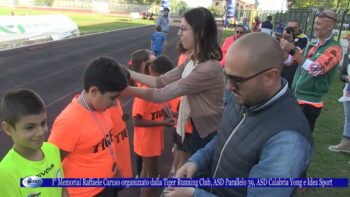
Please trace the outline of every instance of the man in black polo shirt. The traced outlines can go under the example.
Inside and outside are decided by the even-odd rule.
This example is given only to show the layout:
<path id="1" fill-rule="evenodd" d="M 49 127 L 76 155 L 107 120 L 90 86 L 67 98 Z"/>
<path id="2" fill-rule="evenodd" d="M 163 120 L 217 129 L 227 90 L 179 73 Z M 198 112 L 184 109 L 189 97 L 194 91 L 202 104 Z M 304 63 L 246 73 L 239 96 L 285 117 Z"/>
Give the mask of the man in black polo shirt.
<path id="1" fill-rule="evenodd" d="M 268 16 L 267 16 L 265 21 L 261 24 L 260 31 L 261 32 L 266 33 L 270 35 L 272 35 L 273 26 L 271 22 L 272 20 L 272 16 L 270 15 Z"/>
<path id="2" fill-rule="evenodd" d="M 300 50 L 304 50 L 308 42 L 308 38 L 300 29 L 299 21 L 295 19 L 293 19 L 288 22 L 287 26 L 283 32 L 283 38 L 289 41 L 289 42 L 293 42 L 295 46 L 299 48 Z M 286 80 L 287 78 L 289 88 L 291 87 L 292 83 L 298 64 L 295 60 L 291 64 L 285 65 L 284 69 L 283 70 L 282 75 Z"/>

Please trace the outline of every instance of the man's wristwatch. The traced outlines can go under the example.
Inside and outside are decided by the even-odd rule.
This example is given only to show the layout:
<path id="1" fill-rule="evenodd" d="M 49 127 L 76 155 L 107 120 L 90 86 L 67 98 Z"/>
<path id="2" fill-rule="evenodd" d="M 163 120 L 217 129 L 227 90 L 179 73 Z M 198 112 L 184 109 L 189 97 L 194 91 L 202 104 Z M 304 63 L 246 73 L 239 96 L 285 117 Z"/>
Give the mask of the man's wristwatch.
<path id="1" fill-rule="evenodd" d="M 294 56 L 295 52 L 296 53 L 298 49 L 299 48 L 295 47 L 293 49 L 289 51 L 289 54 L 293 56 Z"/>

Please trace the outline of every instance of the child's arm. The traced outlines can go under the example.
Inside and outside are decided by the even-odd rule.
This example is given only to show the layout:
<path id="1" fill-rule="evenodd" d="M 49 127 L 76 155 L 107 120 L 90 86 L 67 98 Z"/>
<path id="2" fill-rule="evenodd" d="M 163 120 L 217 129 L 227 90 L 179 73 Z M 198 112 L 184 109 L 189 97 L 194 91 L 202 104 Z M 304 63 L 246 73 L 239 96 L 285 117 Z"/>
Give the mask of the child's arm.
<path id="1" fill-rule="evenodd" d="M 153 35 L 152 37 L 150 47 L 151 50 L 153 50 Z"/>
<path id="2" fill-rule="evenodd" d="M 149 120 L 143 119 L 141 115 L 138 115 L 134 117 L 134 126 L 139 127 L 147 127 L 164 126 L 170 127 L 173 126 L 175 124 L 174 120 L 170 119 L 157 121 L 158 120 Z"/>
<path id="3" fill-rule="evenodd" d="M 61 149 L 60 150 L 61 161 L 65 160 L 64 159 L 70 152 L 65 151 Z"/>
<path id="4" fill-rule="evenodd" d="M 167 40 L 164 32 L 163 34 L 163 49 L 164 47 L 164 50 L 167 45 Z"/>

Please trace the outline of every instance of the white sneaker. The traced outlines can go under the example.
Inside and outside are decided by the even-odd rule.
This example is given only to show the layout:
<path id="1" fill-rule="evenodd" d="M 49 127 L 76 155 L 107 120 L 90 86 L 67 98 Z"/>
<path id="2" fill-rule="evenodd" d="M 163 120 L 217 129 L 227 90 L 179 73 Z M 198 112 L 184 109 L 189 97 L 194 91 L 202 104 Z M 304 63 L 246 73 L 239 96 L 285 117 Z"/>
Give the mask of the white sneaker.
<path id="1" fill-rule="evenodd" d="M 345 152 L 350 153 L 350 140 L 343 138 L 340 143 L 336 145 L 332 145 L 328 147 L 329 150 L 335 152 Z"/>

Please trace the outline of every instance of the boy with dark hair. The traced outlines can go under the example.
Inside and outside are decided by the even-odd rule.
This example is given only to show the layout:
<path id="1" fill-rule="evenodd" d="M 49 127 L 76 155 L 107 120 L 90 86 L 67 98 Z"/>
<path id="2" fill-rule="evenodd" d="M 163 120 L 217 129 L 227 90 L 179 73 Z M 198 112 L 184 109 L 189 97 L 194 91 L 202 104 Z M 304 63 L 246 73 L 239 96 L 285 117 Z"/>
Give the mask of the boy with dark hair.
<path id="1" fill-rule="evenodd" d="M 81 94 L 74 97 L 72 101 L 55 120 L 49 140 L 58 146 L 63 154 L 63 167 L 67 178 L 102 178 L 125 177 L 131 177 L 130 151 L 129 146 L 128 133 L 124 125 L 119 125 L 121 117 L 115 113 L 120 107 L 117 99 L 121 93 L 128 85 L 124 70 L 119 65 L 114 59 L 107 57 L 98 57 L 91 62 L 84 70 L 83 78 L 84 88 Z M 118 191 L 116 188 L 68 188 L 69 196 L 116 196 Z"/>
<path id="2" fill-rule="evenodd" d="M 161 54 L 163 50 L 163 46 L 165 43 L 165 35 L 162 31 L 161 33 L 161 28 L 160 26 L 156 26 L 156 30 L 152 35 L 151 44 L 151 48 L 155 55 L 156 56 L 162 55 Z"/>
<path id="3" fill-rule="evenodd" d="M 66 192 L 62 192 L 62 188 L 47 188 L 43 187 L 33 188 L 20 187 L 20 178 L 24 178 L 30 176 L 36 176 L 42 178 L 63 178 L 63 174 L 62 169 L 59 149 L 54 145 L 44 142 L 48 129 L 46 120 L 47 116 L 44 102 L 38 94 L 28 89 L 19 89 L 6 93 L 1 101 L 1 114 L 2 120 L 1 125 L 5 133 L 12 138 L 14 145 L 0 163 L 0 190 L 2 196 L 59 196 L 66 195 Z"/>
<path id="4" fill-rule="evenodd" d="M 173 63 L 171 61 L 167 56 L 162 55 L 160 56 L 159 56 L 155 59 L 154 59 L 152 63 L 148 64 L 145 68 L 146 74 L 152 75 L 148 72 L 151 70 L 153 71 L 158 75 L 164 74 L 167 72 L 173 69 L 174 67 Z"/>

